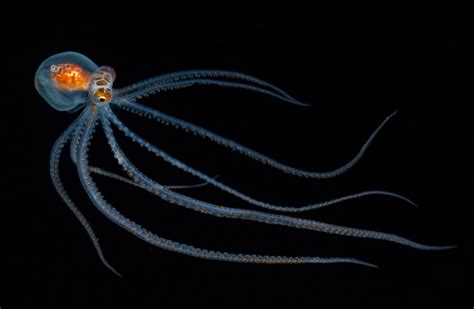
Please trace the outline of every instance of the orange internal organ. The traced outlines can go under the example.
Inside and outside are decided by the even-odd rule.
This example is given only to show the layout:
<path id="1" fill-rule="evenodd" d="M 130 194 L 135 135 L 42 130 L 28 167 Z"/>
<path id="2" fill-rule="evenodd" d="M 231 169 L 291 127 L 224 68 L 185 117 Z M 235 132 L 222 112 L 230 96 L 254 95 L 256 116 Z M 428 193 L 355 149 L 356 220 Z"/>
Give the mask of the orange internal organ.
<path id="1" fill-rule="evenodd" d="M 61 64 L 51 65 L 50 70 L 51 74 L 51 78 L 54 82 L 56 87 L 61 90 L 68 91 L 87 91 L 89 86 L 90 74 L 79 66 L 74 64 L 68 63 L 63 63 Z"/>

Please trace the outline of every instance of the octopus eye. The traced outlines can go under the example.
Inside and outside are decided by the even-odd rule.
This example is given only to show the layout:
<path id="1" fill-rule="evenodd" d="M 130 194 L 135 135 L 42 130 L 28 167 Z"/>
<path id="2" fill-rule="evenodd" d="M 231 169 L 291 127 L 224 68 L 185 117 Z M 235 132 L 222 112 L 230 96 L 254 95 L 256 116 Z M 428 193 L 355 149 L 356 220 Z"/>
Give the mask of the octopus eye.
<path id="1" fill-rule="evenodd" d="M 108 66 L 104 66 L 100 67 L 101 72 L 108 73 L 103 75 L 105 75 L 104 77 L 108 82 L 112 82 L 115 81 L 116 75 L 116 74 L 113 68 Z"/>
<path id="2" fill-rule="evenodd" d="M 94 95 L 98 102 L 103 103 L 110 101 L 110 100 L 112 96 L 109 90 L 104 88 L 101 88 L 97 90 Z"/>

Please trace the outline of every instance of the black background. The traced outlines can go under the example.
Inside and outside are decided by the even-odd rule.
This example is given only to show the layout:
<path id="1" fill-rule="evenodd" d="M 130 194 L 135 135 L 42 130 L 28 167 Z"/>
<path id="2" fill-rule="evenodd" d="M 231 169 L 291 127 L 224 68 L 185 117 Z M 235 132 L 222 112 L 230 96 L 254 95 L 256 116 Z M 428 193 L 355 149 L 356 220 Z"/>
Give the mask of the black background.
<path id="1" fill-rule="evenodd" d="M 230 308 L 233 304 L 251 308 L 270 305 L 276 308 L 470 308 L 473 300 L 468 286 L 472 256 L 472 126 L 470 108 L 473 100 L 462 95 L 471 85 L 463 76 L 467 71 L 464 59 L 467 49 L 462 20 L 446 12 L 438 15 L 390 16 L 385 12 L 368 17 L 330 11 L 307 16 L 263 14 L 255 18 L 222 14 L 210 18 L 172 14 L 114 16 L 109 19 L 91 14 L 53 14 L 36 18 L 17 19 L 5 30 L 8 53 L 0 124 L 5 166 L 2 173 L 2 259 L 0 308 L 58 308 L 102 306 L 124 308 L 195 306 Z M 141 241 L 104 218 L 88 200 L 66 151 L 60 168 L 67 190 L 93 225 L 108 261 L 125 276 L 121 279 L 106 269 L 100 262 L 84 230 L 56 194 L 49 177 L 48 164 L 51 145 L 77 115 L 52 110 L 35 91 L 33 81 L 35 70 L 43 60 L 56 53 L 72 50 L 83 53 L 99 65 L 110 65 L 117 71 L 116 88 L 160 74 L 187 69 L 216 69 L 240 71 L 273 83 L 303 101 L 314 104 L 309 108 L 295 106 L 257 94 L 205 86 L 155 95 L 143 103 L 209 129 L 293 166 L 308 170 L 331 170 L 350 160 L 368 136 L 386 116 L 398 108 L 398 114 L 384 128 L 360 163 L 346 174 L 327 181 L 301 179 L 278 172 L 210 142 L 121 111 L 117 114 L 125 123 L 171 155 L 253 197 L 278 204 L 302 205 L 368 189 L 390 190 L 407 196 L 421 205 L 419 209 L 388 197 L 367 197 L 299 216 L 332 223 L 394 233 L 427 244 L 457 244 L 459 249 L 437 252 L 424 252 L 381 241 L 351 238 L 207 216 L 167 204 L 146 192 L 98 175 L 94 177 L 106 198 L 123 213 L 160 236 L 196 246 L 221 251 L 280 255 L 351 256 L 379 265 L 378 269 L 346 264 L 320 265 L 246 265 L 203 260 L 168 252 Z M 199 181 L 167 166 L 117 133 L 122 146 L 140 169 L 163 184 L 190 184 Z M 91 163 L 115 171 L 120 171 L 99 129 L 92 146 Z M 252 207 L 211 187 L 182 191 L 190 196 L 235 207 Z"/>

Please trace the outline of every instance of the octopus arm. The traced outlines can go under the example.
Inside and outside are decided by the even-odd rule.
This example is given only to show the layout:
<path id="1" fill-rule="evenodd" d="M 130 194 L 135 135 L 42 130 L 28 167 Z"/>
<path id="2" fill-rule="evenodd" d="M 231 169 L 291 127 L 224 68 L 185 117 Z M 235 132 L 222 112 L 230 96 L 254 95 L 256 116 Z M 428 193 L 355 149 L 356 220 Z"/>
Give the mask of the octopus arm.
<path id="1" fill-rule="evenodd" d="M 101 119 L 103 128 L 110 146 L 115 157 L 124 170 L 135 180 L 167 202 L 194 210 L 200 212 L 209 214 L 214 216 L 237 219 L 255 221 L 270 224 L 317 231 L 326 233 L 363 238 L 378 239 L 392 242 L 422 250 L 442 250 L 454 248 L 451 246 L 433 246 L 421 244 L 393 234 L 334 225 L 312 220 L 298 218 L 282 215 L 250 210 L 226 207 L 209 203 L 185 196 L 167 189 L 150 179 L 141 172 L 130 162 L 117 143 L 112 131 L 109 120 L 107 116 L 107 112 L 101 111 Z"/>
<path id="2" fill-rule="evenodd" d="M 330 257 L 326 258 L 318 257 L 296 257 L 276 256 L 245 254 L 239 254 L 207 250 L 169 240 L 159 236 L 145 229 L 135 222 L 127 218 L 107 202 L 99 191 L 89 172 L 88 165 L 88 149 L 93 133 L 93 128 L 97 121 L 97 115 L 93 114 L 88 121 L 84 133 L 80 146 L 77 166 L 80 180 L 90 199 L 99 211 L 105 215 L 110 220 L 137 237 L 155 246 L 168 250 L 196 257 L 213 260 L 217 260 L 230 262 L 247 263 L 284 264 L 323 263 L 351 263 L 374 267 L 375 265 L 354 258 L 336 257 Z"/>
<path id="3" fill-rule="evenodd" d="M 121 274 L 116 271 L 108 262 L 102 252 L 98 239 L 95 234 L 91 225 L 74 203 L 65 189 L 59 175 L 59 162 L 62 151 L 65 145 L 70 139 L 72 134 L 78 126 L 79 126 L 83 123 L 82 114 L 57 140 L 53 146 L 50 159 L 50 173 L 54 188 L 67 206 L 72 212 L 84 228 L 93 244 L 101 261 L 106 267 L 117 275 L 121 277 Z"/>
<path id="4" fill-rule="evenodd" d="M 303 106 L 310 106 L 310 104 L 303 103 L 292 97 L 287 93 L 281 89 L 269 83 L 249 75 L 237 72 L 217 70 L 192 70 L 190 71 L 182 71 L 165 74 L 146 80 L 140 82 L 127 87 L 120 90 L 121 95 L 131 99 L 140 98 L 138 97 L 149 95 L 155 92 L 166 90 L 177 89 L 199 85 L 218 86 L 228 88 L 234 88 L 263 93 L 274 97 L 292 104 Z M 231 81 L 238 80 L 239 82 Z"/>
<path id="5" fill-rule="evenodd" d="M 289 166 L 279 162 L 267 156 L 231 140 L 191 123 L 163 113 L 159 111 L 132 101 L 124 100 L 116 103 L 116 105 L 128 111 L 152 118 L 162 123 L 171 125 L 191 132 L 195 134 L 208 139 L 216 143 L 229 148 L 244 155 L 262 163 L 270 166 L 285 173 L 305 178 L 332 178 L 347 171 L 355 165 L 362 157 L 374 139 L 387 122 L 396 114 L 396 111 L 388 116 L 384 120 L 369 137 L 362 146 L 357 154 L 348 162 L 342 166 L 331 171 L 323 172 L 319 172 L 307 171 Z"/>
<path id="6" fill-rule="evenodd" d="M 372 195 L 384 195 L 400 199 L 412 205 L 416 206 L 416 204 L 407 198 L 393 192 L 378 190 L 365 191 L 317 203 L 298 207 L 275 205 L 257 200 L 234 189 L 218 181 L 178 160 L 151 144 L 124 125 L 112 111 L 108 110 L 107 112 L 110 119 L 125 135 L 129 137 L 135 142 L 158 157 L 162 158 L 166 162 L 178 168 L 183 171 L 201 179 L 210 184 L 253 205 L 267 209 L 286 212 L 300 212 L 312 210 L 340 203 L 346 201 Z"/>

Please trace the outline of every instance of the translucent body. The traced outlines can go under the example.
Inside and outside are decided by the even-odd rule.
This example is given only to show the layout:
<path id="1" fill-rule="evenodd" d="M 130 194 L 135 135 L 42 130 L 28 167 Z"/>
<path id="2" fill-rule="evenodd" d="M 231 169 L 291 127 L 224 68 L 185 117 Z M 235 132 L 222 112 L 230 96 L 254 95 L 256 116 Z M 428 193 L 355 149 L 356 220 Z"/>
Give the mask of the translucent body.
<path id="1" fill-rule="evenodd" d="M 142 173 L 128 157 L 114 136 L 114 127 L 145 149 L 171 165 L 225 192 L 243 200 L 254 206 L 280 212 L 302 212 L 324 207 L 367 196 L 378 195 L 399 199 L 414 205 L 412 201 L 398 194 L 382 190 L 368 190 L 328 200 L 300 206 L 276 205 L 261 201 L 236 190 L 176 159 L 139 136 L 118 119 L 112 110 L 117 108 L 188 131 L 226 147 L 287 174 L 310 179 L 322 179 L 335 177 L 346 172 L 359 161 L 382 128 L 396 113 L 389 115 L 371 134 L 354 157 L 346 163 L 331 171 L 305 171 L 279 162 L 254 150 L 198 126 L 165 114 L 136 102 L 141 96 L 193 86 L 214 86 L 251 91 L 270 96 L 294 105 L 307 106 L 277 87 L 253 77 L 238 72 L 197 70 L 171 73 L 152 78 L 118 90 L 112 90 L 115 73 L 111 67 L 98 67 L 86 57 L 78 53 L 68 52 L 52 56 L 42 63 L 36 74 L 35 83 L 40 94 L 53 108 L 63 111 L 73 111 L 85 106 L 81 114 L 58 139 L 52 149 L 50 160 L 50 173 L 56 190 L 83 226 L 91 239 L 103 264 L 117 274 L 104 257 L 93 229 L 66 192 L 59 177 L 59 163 L 61 152 L 70 140 L 70 155 L 77 168 L 77 172 L 83 188 L 96 208 L 110 220 L 137 237 L 155 246 L 176 252 L 202 258 L 229 262 L 285 264 L 306 263 L 351 263 L 369 266 L 375 265 L 350 257 L 295 257 L 242 254 L 207 250 L 176 242 L 158 236 L 125 217 L 106 201 L 92 178 L 91 173 L 103 175 L 146 190 L 172 205 L 215 216 L 240 220 L 247 220 L 352 237 L 383 240 L 422 250 L 445 250 L 452 246 L 433 246 L 421 244 L 393 234 L 334 225 L 327 223 L 267 212 L 229 207 L 192 198 L 175 191 L 196 186 L 164 186 Z M 88 156 L 96 126 L 100 126 L 104 132 L 112 154 L 128 177 L 117 175 L 89 165 Z"/>
<path id="2" fill-rule="evenodd" d="M 115 74 L 114 70 L 110 67 L 102 66 L 91 76 L 90 87 L 89 91 L 92 95 L 92 97 L 95 103 L 105 103 L 109 102 L 112 98 L 112 89 L 113 83 L 115 79 Z"/>
<path id="3" fill-rule="evenodd" d="M 64 52 L 47 58 L 39 67 L 35 75 L 35 86 L 37 90 L 50 106 L 59 111 L 67 111 L 72 112 L 77 110 L 85 104 L 89 95 L 88 90 L 89 83 L 84 84 L 83 78 L 85 78 L 98 70 L 98 66 L 92 61 L 84 55 L 74 52 Z M 64 64 L 69 64 L 77 66 L 83 71 L 76 74 L 79 74 L 79 81 L 77 78 L 77 87 L 74 87 L 74 83 L 69 76 L 60 76 L 60 78 L 53 79 L 51 74 L 55 74 L 57 69 L 63 69 Z"/>

